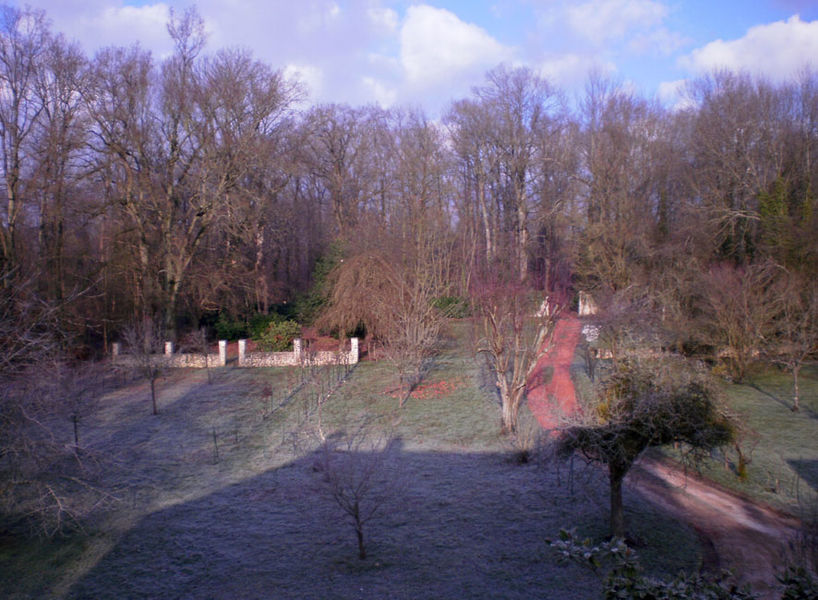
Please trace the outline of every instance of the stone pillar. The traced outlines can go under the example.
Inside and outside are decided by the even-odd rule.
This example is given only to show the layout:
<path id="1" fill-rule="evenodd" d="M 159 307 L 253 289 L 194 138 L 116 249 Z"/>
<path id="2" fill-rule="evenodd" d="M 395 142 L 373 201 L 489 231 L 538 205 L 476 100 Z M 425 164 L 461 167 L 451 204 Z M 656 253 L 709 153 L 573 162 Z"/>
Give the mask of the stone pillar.
<path id="1" fill-rule="evenodd" d="M 359 338 L 354 337 L 350 339 L 351 349 L 349 359 L 349 364 L 356 364 L 359 360 Z"/>
<path id="2" fill-rule="evenodd" d="M 238 342 L 238 366 L 243 367 L 245 362 L 246 348 L 246 339 L 239 339 Z"/>
<path id="3" fill-rule="evenodd" d="M 114 342 L 112 345 L 112 362 L 116 362 L 118 359 L 120 355 L 121 351 L 121 344 L 118 342 Z"/>
<path id="4" fill-rule="evenodd" d="M 218 366 L 225 366 L 227 359 L 227 340 L 219 340 L 218 344 L 219 354 L 219 359 Z"/>
<path id="5" fill-rule="evenodd" d="M 301 363 L 303 352 L 302 340 L 299 338 L 293 339 L 293 350 L 295 365 L 300 365 Z"/>
<path id="6" fill-rule="evenodd" d="M 169 341 L 166 341 L 164 347 L 164 355 L 169 356 L 173 354 L 173 342 Z"/>

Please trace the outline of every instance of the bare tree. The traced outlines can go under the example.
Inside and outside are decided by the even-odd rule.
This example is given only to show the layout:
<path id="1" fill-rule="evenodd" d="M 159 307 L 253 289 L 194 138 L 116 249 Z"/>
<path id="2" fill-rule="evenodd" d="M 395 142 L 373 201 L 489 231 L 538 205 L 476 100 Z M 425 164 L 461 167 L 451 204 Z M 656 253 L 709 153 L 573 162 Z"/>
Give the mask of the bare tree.
<path id="1" fill-rule="evenodd" d="M 476 281 L 472 285 L 471 300 L 478 317 L 479 330 L 476 350 L 486 358 L 500 396 L 502 431 L 513 434 L 517 428 L 518 411 L 525 398 L 526 384 L 535 367 L 540 356 L 548 350 L 551 344 L 557 319 L 562 307 L 558 297 L 541 294 L 522 283 L 498 274 L 503 269 L 495 267 L 495 272 Z"/>
<path id="2" fill-rule="evenodd" d="M 58 308 L 40 298 L 36 292 L 36 277 L 18 277 L 14 286 L 0 290 L 0 341 L 5 349 L 0 360 L 0 512 L 14 524 L 28 524 L 36 532 L 50 536 L 68 528 L 81 525 L 83 518 L 111 496 L 94 484 L 96 473 L 94 456 L 79 451 L 79 437 L 75 436 L 72 445 L 66 437 L 70 417 L 89 410 L 87 395 L 77 396 L 78 390 L 88 385 L 89 380 L 77 381 L 74 372 L 68 370 L 61 347 L 62 333 L 58 326 Z"/>
<path id="3" fill-rule="evenodd" d="M 395 438 L 373 435 L 372 427 L 362 427 L 349 436 L 330 435 L 320 448 L 318 467 L 322 475 L 325 488 L 335 502 L 351 520 L 356 534 L 359 559 L 366 560 L 365 530 L 370 521 L 380 514 L 386 502 L 395 494 L 399 480 L 392 464 L 399 446 Z"/>
<path id="4" fill-rule="evenodd" d="M 707 336 L 718 344 L 717 348 L 728 368 L 728 373 L 737 381 L 741 381 L 746 375 L 750 365 L 771 341 L 774 330 L 775 317 L 780 313 L 782 306 L 782 269 L 770 261 L 743 267 L 735 267 L 728 265 L 716 265 L 703 277 L 701 320 Z"/>
<path id="5" fill-rule="evenodd" d="M 630 468 L 647 448 L 676 442 L 686 444 L 694 451 L 705 450 L 728 443 L 733 437 L 733 425 L 720 407 L 718 389 L 702 372 L 691 371 L 681 360 L 646 361 L 629 360 L 620 362 L 599 390 L 595 404 L 585 411 L 584 422 L 564 428 L 557 443 L 562 453 L 569 455 L 576 451 L 607 466 L 609 470 L 611 535 L 615 537 L 625 538 L 624 507 L 622 497 L 622 483 Z"/>
<path id="6" fill-rule="evenodd" d="M 43 107 L 36 94 L 37 78 L 42 68 L 43 56 L 47 51 L 50 37 L 44 11 L 25 9 L 4 5 L 0 9 L 0 79 L 4 92 L 0 106 L 0 142 L 2 146 L 2 175 L 6 193 L 6 212 L 0 232 L 0 249 L 3 269 L 16 267 L 19 239 L 18 227 L 24 212 L 25 187 L 29 179 L 31 167 L 30 160 L 31 148 L 28 143 L 41 117 Z"/>
<path id="7" fill-rule="evenodd" d="M 156 382 L 164 374 L 165 366 L 163 352 L 163 342 L 164 338 L 161 327 L 148 317 L 147 317 L 125 329 L 123 333 L 123 338 L 129 350 L 129 355 L 125 357 L 126 363 L 126 368 L 132 369 L 139 376 L 149 381 L 151 394 L 152 415 L 158 415 Z"/>
<path id="8" fill-rule="evenodd" d="M 192 352 L 197 354 L 202 358 L 205 368 L 207 376 L 208 384 L 213 384 L 213 374 L 210 363 L 210 355 L 206 329 L 202 327 L 191 332 L 185 337 L 182 343 L 182 347 L 187 349 Z"/>
<path id="9" fill-rule="evenodd" d="M 783 289 L 782 307 L 775 320 L 776 334 L 773 339 L 774 343 L 770 344 L 768 351 L 774 361 L 780 364 L 791 372 L 793 380 L 792 411 L 800 411 L 799 373 L 804 362 L 818 351 L 818 284 L 814 281 L 808 281 L 804 278 L 788 272 L 786 285 Z"/>
<path id="10" fill-rule="evenodd" d="M 444 228 L 415 224 L 417 234 L 405 237 L 378 230 L 378 235 L 360 248 L 339 262 L 328 278 L 330 290 L 328 306 L 318 321 L 319 326 L 345 333 L 362 326 L 366 328 L 367 335 L 381 344 L 384 355 L 397 371 L 402 389 L 401 406 L 425 376 L 435 355 L 446 315 L 435 306 L 435 300 L 448 290 L 451 262 L 450 242 Z"/>

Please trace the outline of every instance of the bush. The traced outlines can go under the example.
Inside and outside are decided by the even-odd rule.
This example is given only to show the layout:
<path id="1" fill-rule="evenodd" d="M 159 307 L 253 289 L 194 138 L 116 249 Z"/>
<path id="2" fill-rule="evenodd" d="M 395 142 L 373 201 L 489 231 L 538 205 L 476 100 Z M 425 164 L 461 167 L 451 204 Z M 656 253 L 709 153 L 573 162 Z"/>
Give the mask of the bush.
<path id="1" fill-rule="evenodd" d="M 242 321 L 232 319 L 225 313 L 220 313 L 218 319 L 214 325 L 214 330 L 217 339 L 222 340 L 234 341 L 243 338 L 247 338 L 247 324 Z"/>
<path id="2" fill-rule="evenodd" d="M 255 340 L 261 337 L 269 326 L 274 323 L 279 323 L 285 320 L 282 316 L 276 313 L 270 314 L 257 313 L 251 317 L 247 328 L 250 337 Z"/>
<path id="3" fill-rule="evenodd" d="M 287 320 L 278 322 L 274 321 L 269 323 L 261 334 L 253 338 L 257 343 L 260 350 L 265 351 L 279 352 L 288 350 L 291 347 L 293 340 L 301 335 L 301 327 L 297 322 L 290 320 Z"/>

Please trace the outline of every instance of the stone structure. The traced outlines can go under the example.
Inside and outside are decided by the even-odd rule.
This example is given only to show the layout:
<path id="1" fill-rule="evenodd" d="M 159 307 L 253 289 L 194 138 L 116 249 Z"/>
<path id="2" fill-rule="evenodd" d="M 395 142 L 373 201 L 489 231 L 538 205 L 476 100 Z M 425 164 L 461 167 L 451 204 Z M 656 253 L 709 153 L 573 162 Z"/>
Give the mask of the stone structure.
<path id="1" fill-rule="evenodd" d="M 293 350 L 289 352 L 246 352 L 246 339 L 239 340 L 238 345 L 239 354 L 238 367 L 267 367 L 290 366 L 303 366 L 308 365 L 317 366 L 333 364 L 356 364 L 359 360 L 359 338 L 350 338 L 350 350 L 326 351 L 310 352 L 304 349 L 303 342 L 300 338 L 293 341 Z"/>
<path id="2" fill-rule="evenodd" d="M 183 353 L 173 354 L 173 343 L 169 341 L 165 342 L 163 355 L 157 354 L 151 358 L 169 368 L 200 368 L 225 366 L 227 361 L 227 341 L 222 339 L 218 343 L 219 353 L 206 355 L 199 353 Z M 121 353 L 121 347 L 120 343 L 113 343 L 112 348 L 112 361 L 116 364 L 122 366 L 133 366 L 134 356 Z"/>
<path id="3" fill-rule="evenodd" d="M 589 316 L 596 315 L 598 311 L 598 307 L 592 296 L 584 291 L 579 291 L 579 301 L 578 312 L 579 316 Z"/>

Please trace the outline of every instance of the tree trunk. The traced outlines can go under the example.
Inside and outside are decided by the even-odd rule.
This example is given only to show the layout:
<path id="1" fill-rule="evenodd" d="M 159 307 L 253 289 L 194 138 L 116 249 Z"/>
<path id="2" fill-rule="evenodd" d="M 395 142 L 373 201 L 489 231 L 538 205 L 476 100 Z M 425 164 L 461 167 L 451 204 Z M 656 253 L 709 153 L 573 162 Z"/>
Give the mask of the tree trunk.
<path id="1" fill-rule="evenodd" d="M 792 368 L 793 380 L 793 402 L 792 411 L 797 413 L 800 409 L 799 377 L 800 365 L 799 364 Z"/>
<path id="2" fill-rule="evenodd" d="M 522 393 L 512 392 L 502 397 L 502 433 L 507 434 L 516 432 L 517 428 L 517 415 Z"/>
<path id="3" fill-rule="evenodd" d="M 365 560 L 367 557 L 366 551 L 364 543 L 364 539 L 362 526 L 360 524 L 356 526 L 356 530 L 358 545 L 358 555 L 360 560 Z"/>
<path id="4" fill-rule="evenodd" d="M 610 494 L 610 518 L 611 534 L 613 538 L 625 539 L 625 533 L 624 510 L 622 494 L 622 485 L 624 477 L 628 470 L 623 467 L 612 463 L 609 466 Z"/>
<path id="5" fill-rule="evenodd" d="M 152 406 L 152 415 L 158 415 L 157 403 L 156 399 L 155 378 L 151 378 L 150 381 L 151 390 Z"/>

